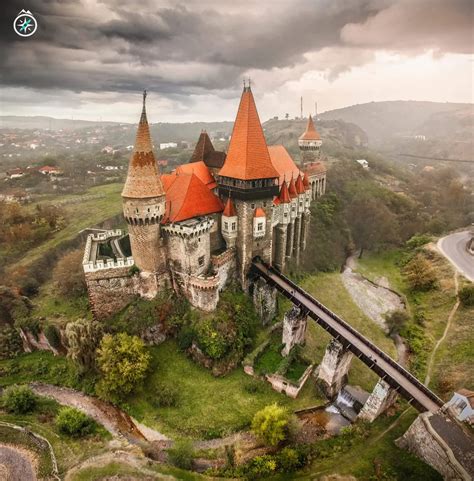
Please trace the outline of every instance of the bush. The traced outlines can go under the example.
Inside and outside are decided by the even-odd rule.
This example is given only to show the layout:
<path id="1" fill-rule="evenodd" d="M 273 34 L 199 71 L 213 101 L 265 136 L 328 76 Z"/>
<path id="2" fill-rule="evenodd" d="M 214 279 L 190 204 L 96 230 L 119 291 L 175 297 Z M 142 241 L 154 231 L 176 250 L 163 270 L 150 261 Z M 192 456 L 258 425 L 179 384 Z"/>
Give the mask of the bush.
<path id="1" fill-rule="evenodd" d="M 305 464 L 305 458 L 295 449 L 284 447 L 277 457 L 278 470 L 286 473 L 295 471 L 301 467 Z"/>
<path id="2" fill-rule="evenodd" d="M 432 241 L 432 237 L 431 237 L 427 235 L 414 235 L 406 242 L 406 246 L 410 249 L 413 250 L 423 246 L 428 243 Z"/>
<path id="3" fill-rule="evenodd" d="M 146 350 L 145 346 L 142 340 L 135 336 L 130 336 L 125 333 L 120 333 L 114 336 L 107 334 L 103 337 L 97 352 L 97 361 L 99 368 L 103 375 L 98 387 L 98 391 L 103 398 L 114 400 L 120 399 L 132 392 L 144 379 L 149 367 L 150 361 L 150 355 Z"/>
<path id="4" fill-rule="evenodd" d="M 463 306 L 467 307 L 474 306 L 474 286 L 466 286 L 460 290 L 459 295 L 460 300 Z"/>
<path id="5" fill-rule="evenodd" d="M 406 323 L 408 321 L 409 317 L 406 311 L 402 310 L 396 310 L 387 314 L 386 319 L 390 334 L 398 334 L 403 327 Z"/>
<path id="6" fill-rule="evenodd" d="M 275 404 L 267 406 L 256 413 L 252 421 L 252 430 L 257 437 L 270 446 L 275 446 L 287 438 L 288 432 L 289 414 L 285 409 Z"/>
<path id="7" fill-rule="evenodd" d="M 2 403 L 4 408 L 9 412 L 17 414 L 24 414 L 33 411 L 37 405 L 37 397 L 27 385 L 14 385 L 6 388 L 2 396 Z"/>
<path id="8" fill-rule="evenodd" d="M 56 426 L 60 432 L 72 437 L 83 437 L 93 432 L 95 427 L 94 421 L 84 413 L 76 409 L 69 407 L 64 407 L 59 410 L 55 420 Z"/>
<path id="9" fill-rule="evenodd" d="M 189 470 L 192 468 L 192 464 L 194 456 L 193 448 L 191 442 L 187 441 L 177 441 L 173 447 L 174 448 L 169 449 L 168 452 L 169 461 L 175 466 L 179 468 Z"/>
<path id="10" fill-rule="evenodd" d="M 58 349 L 61 347 L 61 339 L 59 331 L 54 325 L 49 324 L 45 327 L 44 332 L 45 336 L 50 344 L 53 348 Z"/>
<path id="11" fill-rule="evenodd" d="M 175 387 L 164 384 L 158 384 L 153 394 L 153 398 L 152 403 L 158 407 L 175 407 L 178 405 L 179 395 L 179 391 Z"/>
<path id="12" fill-rule="evenodd" d="M 0 328 L 0 360 L 4 359 L 8 359 L 14 357 L 22 352 L 22 348 L 23 346 L 21 338 L 17 330 L 9 325 L 5 325 Z"/>
<path id="13" fill-rule="evenodd" d="M 418 254 L 411 259 L 405 267 L 404 272 L 410 287 L 412 291 L 427 291 L 434 288 L 436 284 L 437 275 L 432 263 L 421 254 Z"/>

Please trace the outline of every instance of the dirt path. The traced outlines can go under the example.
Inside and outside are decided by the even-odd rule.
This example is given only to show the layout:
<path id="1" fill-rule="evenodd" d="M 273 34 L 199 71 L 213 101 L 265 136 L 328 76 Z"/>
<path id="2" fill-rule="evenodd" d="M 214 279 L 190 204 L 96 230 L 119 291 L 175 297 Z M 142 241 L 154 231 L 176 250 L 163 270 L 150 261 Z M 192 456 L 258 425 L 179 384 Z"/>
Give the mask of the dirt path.
<path id="1" fill-rule="evenodd" d="M 37 481 L 34 459 L 25 450 L 12 446 L 0 444 L 0 479 L 7 481 L 15 481 L 19 480 L 24 481 Z"/>
<path id="2" fill-rule="evenodd" d="M 442 342 L 443 342 L 447 335 L 451 326 L 454 317 L 457 311 L 460 304 L 459 297 L 457 297 L 455 303 L 449 314 L 448 318 L 443 334 L 439 340 L 437 341 L 428 361 L 427 373 L 424 382 L 425 385 L 428 386 L 430 381 L 436 353 Z M 454 278 L 455 292 L 456 296 L 458 296 L 459 287 L 458 278 L 458 273 L 459 272 L 455 271 Z"/>
<path id="3" fill-rule="evenodd" d="M 72 389 L 39 383 L 31 383 L 30 386 L 34 392 L 39 395 L 49 397 L 55 399 L 58 403 L 75 408 L 87 414 L 97 422 L 103 425 L 105 429 L 111 433 L 114 437 L 123 438 L 131 442 L 148 441 L 168 440 L 168 438 L 159 432 L 147 427 L 140 428 L 141 425 L 120 409 L 110 404 Z"/>
<path id="4" fill-rule="evenodd" d="M 353 300 L 366 316 L 388 333 L 388 327 L 386 323 L 385 316 L 389 313 L 398 310 L 404 310 L 406 307 L 402 297 L 394 291 L 390 289 L 388 280 L 385 277 L 376 283 L 369 280 L 360 274 L 354 271 L 357 265 L 356 254 L 348 258 L 343 272 L 341 275 L 342 282 Z M 398 363 L 406 365 L 408 358 L 408 348 L 404 340 L 399 334 L 391 336 L 394 342 L 397 350 Z"/>

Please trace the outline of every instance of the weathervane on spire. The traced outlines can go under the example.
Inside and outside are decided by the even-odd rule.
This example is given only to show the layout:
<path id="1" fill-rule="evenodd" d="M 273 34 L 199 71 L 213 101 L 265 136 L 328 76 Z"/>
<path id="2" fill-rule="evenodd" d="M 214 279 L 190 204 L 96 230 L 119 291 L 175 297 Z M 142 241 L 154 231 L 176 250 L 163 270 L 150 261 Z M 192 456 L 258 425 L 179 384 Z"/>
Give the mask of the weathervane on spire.
<path id="1" fill-rule="evenodd" d="M 143 106 L 145 106 L 145 104 L 147 93 L 146 89 L 144 89 L 143 92 Z"/>
<path id="2" fill-rule="evenodd" d="M 251 80 L 249 76 L 246 80 L 245 76 L 243 79 L 244 91 L 246 90 L 250 90 L 251 84 Z"/>

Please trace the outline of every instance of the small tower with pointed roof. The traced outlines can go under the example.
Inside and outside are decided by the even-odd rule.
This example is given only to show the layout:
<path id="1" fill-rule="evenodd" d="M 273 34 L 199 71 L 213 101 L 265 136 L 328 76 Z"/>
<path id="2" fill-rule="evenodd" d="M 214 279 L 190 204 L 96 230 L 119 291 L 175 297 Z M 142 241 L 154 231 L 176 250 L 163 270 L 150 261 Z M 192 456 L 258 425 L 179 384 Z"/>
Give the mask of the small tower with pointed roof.
<path id="1" fill-rule="evenodd" d="M 308 121 L 305 132 L 300 136 L 298 142 L 301 153 L 302 158 L 301 165 L 302 170 L 306 164 L 313 162 L 320 158 L 320 154 L 322 143 L 321 137 L 315 127 L 315 126 L 312 118 L 310 114 Z"/>
<path id="2" fill-rule="evenodd" d="M 150 288 L 148 295 L 152 297 L 166 273 L 166 259 L 160 235 L 160 223 L 165 213 L 165 192 L 160 177 L 160 173 L 154 155 L 146 111 L 146 91 L 144 91 L 142 112 L 138 126 L 134 148 L 130 159 L 127 177 L 122 193 L 124 216 L 128 224 L 132 255 L 136 265 L 144 276 L 157 282 L 150 281 L 150 286 L 155 284 L 155 288 Z"/>
<path id="3" fill-rule="evenodd" d="M 231 197 L 229 196 L 225 205 L 224 209 L 222 213 L 221 226 L 221 232 L 224 239 L 226 243 L 227 248 L 231 248 L 235 246 L 236 241 L 238 233 L 238 219 L 236 210 L 232 201 Z"/>
<path id="4" fill-rule="evenodd" d="M 278 182 L 279 174 L 272 163 L 249 82 L 244 87 L 234 125 L 228 152 L 223 166 L 218 173 L 217 179 L 220 196 L 225 202 L 230 196 L 238 218 L 238 229 L 236 241 L 236 250 L 239 280 L 245 289 L 248 283 L 247 275 L 253 258 L 259 256 L 267 262 L 271 262 L 272 252 L 272 212 L 273 200 L 279 191 Z"/>

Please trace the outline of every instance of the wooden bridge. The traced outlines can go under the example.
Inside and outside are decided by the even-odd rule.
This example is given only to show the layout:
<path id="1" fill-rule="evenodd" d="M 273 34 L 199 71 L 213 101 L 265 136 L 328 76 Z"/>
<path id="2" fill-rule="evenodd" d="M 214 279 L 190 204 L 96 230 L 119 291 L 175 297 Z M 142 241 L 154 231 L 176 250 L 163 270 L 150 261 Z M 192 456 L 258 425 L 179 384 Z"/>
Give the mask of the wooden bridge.
<path id="1" fill-rule="evenodd" d="M 261 277 L 270 285 L 274 287 L 297 306 L 307 312 L 307 314 L 344 346 L 344 348 L 350 351 L 421 412 L 428 411 L 435 413 L 444 404 L 442 400 L 399 364 L 346 322 L 273 267 L 256 258 L 253 262 L 251 274 Z"/>

